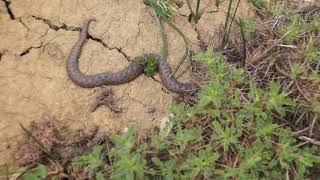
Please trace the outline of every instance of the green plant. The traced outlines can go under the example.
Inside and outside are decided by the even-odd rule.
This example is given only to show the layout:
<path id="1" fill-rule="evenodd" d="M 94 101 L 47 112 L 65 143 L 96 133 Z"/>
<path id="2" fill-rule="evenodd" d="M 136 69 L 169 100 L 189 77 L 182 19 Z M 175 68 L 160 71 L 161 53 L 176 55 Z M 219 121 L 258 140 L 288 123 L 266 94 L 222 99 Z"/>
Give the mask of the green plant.
<path id="1" fill-rule="evenodd" d="M 157 157 L 153 157 L 152 160 L 152 161 L 157 167 L 159 169 L 158 176 L 162 177 L 164 179 L 171 180 L 175 179 L 176 176 L 177 178 L 177 173 L 178 175 L 176 168 L 177 165 L 175 160 L 169 160 L 164 162 L 162 161 Z"/>
<path id="2" fill-rule="evenodd" d="M 139 61 L 139 65 L 140 63 L 144 68 L 144 74 L 147 76 L 153 76 L 156 72 L 158 66 L 156 58 L 153 56 L 148 56 L 145 60 L 145 57 L 141 57 Z"/>
<path id="3" fill-rule="evenodd" d="M 314 80 L 319 79 L 320 79 L 320 73 L 317 71 L 311 71 L 308 76 L 309 78 Z"/>
<path id="4" fill-rule="evenodd" d="M 21 178 L 25 180 L 42 180 L 47 179 L 48 174 L 47 169 L 47 167 L 43 165 L 40 164 L 38 165 L 37 166 L 33 168 L 28 170 L 22 174 Z"/>
<path id="5" fill-rule="evenodd" d="M 319 115 L 320 115 L 320 102 L 316 102 L 312 104 L 313 112 L 314 112 Z"/>
<path id="6" fill-rule="evenodd" d="M 200 174 L 209 179 L 213 174 L 215 168 L 216 162 L 219 158 L 219 154 L 215 152 L 212 148 L 213 147 L 208 146 L 208 147 L 201 150 L 195 155 L 191 155 L 182 163 L 180 168 L 179 169 L 183 174 L 183 178 L 193 179 L 200 175 Z"/>
<path id="7" fill-rule="evenodd" d="M 279 85 L 274 82 L 270 82 L 270 84 L 269 91 L 266 92 L 265 97 L 266 105 L 266 109 L 270 111 L 274 111 L 278 112 L 281 116 L 284 116 L 286 111 L 286 107 L 291 107 L 294 105 L 294 101 L 293 101 L 287 97 L 288 95 L 287 93 L 283 92 L 280 91 L 280 89 Z"/>
<path id="8" fill-rule="evenodd" d="M 309 27 L 310 30 L 319 30 L 320 28 L 320 13 L 317 13 L 313 15 L 313 20 L 310 22 Z"/>
<path id="9" fill-rule="evenodd" d="M 296 79 L 301 75 L 302 75 L 304 71 L 303 67 L 302 67 L 298 64 L 294 64 L 291 69 L 291 77 L 292 79 Z"/>
<path id="10" fill-rule="evenodd" d="M 266 5 L 267 4 L 266 0 L 247 0 L 255 6 L 255 7 L 259 9 L 263 9 Z"/>
<path id="11" fill-rule="evenodd" d="M 320 158 L 311 154 L 314 153 L 314 149 L 307 148 L 299 149 L 295 146 L 293 145 L 297 142 L 296 141 L 293 137 L 292 132 L 289 130 L 283 129 L 279 129 L 278 133 L 279 139 L 279 141 L 276 155 L 278 160 L 281 167 L 285 169 L 295 168 L 298 172 L 299 176 L 299 178 L 304 178 L 304 175 L 307 167 L 312 167 L 315 162 L 318 163 L 320 162 Z"/>
<path id="12" fill-rule="evenodd" d="M 5 165 L 1 165 L 0 168 L 0 178 L 4 178 L 9 179 L 9 178 L 11 174 L 10 169 L 8 164 L 3 164 Z"/>
<path id="13" fill-rule="evenodd" d="M 226 153 L 229 149 L 229 146 L 234 145 L 236 145 L 241 142 L 239 142 L 239 138 L 241 135 L 237 129 L 233 127 L 224 127 L 217 121 L 213 121 L 212 124 L 214 131 L 212 136 L 213 140 L 219 140 L 221 143 L 223 147 L 223 149 Z"/>
<path id="14" fill-rule="evenodd" d="M 267 58 L 267 62 L 271 65 L 275 65 L 277 60 L 275 57 L 271 56 L 270 56 Z"/>
<path id="15" fill-rule="evenodd" d="M 320 63 L 320 51 L 317 51 L 317 48 L 315 47 L 313 42 L 311 41 L 309 41 L 305 47 L 304 56 L 308 61 L 317 63 L 319 61 Z"/>
<path id="16" fill-rule="evenodd" d="M 299 166 L 302 170 L 319 162 L 319 157 L 313 159 L 313 152 L 310 151 L 300 157 L 300 150 L 295 147 L 296 143 L 292 134 L 286 136 L 292 143 L 285 142 L 282 137 L 285 133 L 290 131 L 284 131 L 273 121 L 275 113 L 284 118 L 290 111 L 295 104 L 293 100 L 289 98 L 287 93 L 281 92 L 279 85 L 274 82 L 270 82 L 269 89 L 265 91 L 259 88 L 254 84 L 249 84 L 250 87 L 247 98 L 248 103 L 241 103 L 239 99 L 239 91 L 236 87 L 247 86 L 241 77 L 244 73 L 226 64 L 222 55 L 213 53 L 210 48 L 205 54 L 197 56 L 195 59 L 204 61 L 208 63 L 209 73 L 213 77 L 210 83 L 204 87 L 199 95 L 200 101 L 194 108 L 198 114 L 208 115 L 212 118 L 213 140 L 218 142 L 222 145 L 224 152 L 228 152 L 231 146 L 234 152 L 238 150 L 241 162 L 237 168 L 228 168 L 217 171 L 220 177 L 224 178 L 228 178 L 237 176 L 240 179 L 256 179 L 260 177 L 268 177 L 271 179 L 279 179 L 280 172 L 277 168 L 281 165 L 282 171 L 287 170 L 283 163 L 289 161 L 296 166 L 290 166 L 290 169 L 294 169 Z M 244 136 L 244 132 L 252 134 L 255 140 L 250 144 L 243 146 L 240 138 Z M 290 149 L 291 153 L 285 150 L 281 151 L 289 156 L 287 157 L 283 154 L 278 154 L 280 150 L 274 150 L 274 146 L 275 140 L 281 150 L 284 146 Z M 300 171 L 299 176 L 304 178 L 306 171 Z M 236 86 L 232 86 L 230 82 L 237 82 Z"/>
<path id="17" fill-rule="evenodd" d="M 193 129 L 179 129 L 173 138 L 174 141 L 177 147 L 177 148 L 171 151 L 171 154 L 174 155 L 180 154 L 184 152 L 189 144 L 194 141 L 198 141 L 201 140 L 202 136 L 201 135 L 201 130 L 195 128 Z"/>
<path id="18" fill-rule="evenodd" d="M 280 33 L 284 36 L 285 36 L 285 40 L 290 44 L 294 43 L 295 42 L 299 39 L 299 34 L 303 31 L 303 27 L 300 21 L 300 14 L 295 11 L 290 11 L 288 15 L 289 19 L 289 24 L 288 24 L 284 26 L 280 29 Z"/>
<path id="19" fill-rule="evenodd" d="M 144 4 L 151 6 L 155 11 L 157 15 L 158 15 L 166 21 L 171 20 L 173 12 L 175 11 L 175 9 L 171 1 L 169 0 L 144 0 Z"/>
<path id="20" fill-rule="evenodd" d="M 169 108 L 172 113 L 173 111 L 175 115 L 174 116 L 170 118 L 170 122 L 171 122 L 173 126 L 178 126 L 180 124 L 188 122 L 192 117 L 193 116 L 192 112 L 188 111 L 188 110 L 184 105 L 173 102 Z"/>
<path id="21" fill-rule="evenodd" d="M 111 157 L 115 159 L 112 167 L 111 179 L 144 179 L 144 176 L 147 172 L 149 168 L 146 166 L 146 162 L 142 156 L 146 149 L 147 148 L 143 145 L 134 150 L 136 142 L 135 140 L 136 126 L 132 126 L 128 129 L 127 134 L 122 136 L 118 135 L 113 135 L 112 138 L 117 146 L 110 152 Z"/>
<path id="22" fill-rule="evenodd" d="M 277 1 L 276 3 L 271 5 L 271 7 L 270 12 L 272 17 L 276 17 L 283 13 L 286 8 L 286 2 L 281 1 Z"/>
<path id="23" fill-rule="evenodd" d="M 95 176 L 99 177 L 103 176 L 103 172 L 101 171 L 100 170 L 104 164 L 102 150 L 102 146 L 96 146 L 90 154 L 88 155 L 79 156 L 72 159 L 72 165 L 75 166 L 81 166 L 85 167 L 85 173 L 89 176 L 87 177 L 91 178 Z"/>
<path id="24" fill-rule="evenodd" d="M 244 37 L 247 39 L 249 37 L 250 33 L 252 33 L 254 30 L 256 26 L 256 21 L 253 19 L 240 19 L 240 29 L 241 27 L 244 34 Z"/>
<path id="25" fill-rule="evenodd" d="M 167 138 L 166 140 L 165 136 L 163 136 L 160 134 L 153 134 L 151 137 L 151 146 L 157 149 L 158 150 L 162 150 L 167 148 Z"/>

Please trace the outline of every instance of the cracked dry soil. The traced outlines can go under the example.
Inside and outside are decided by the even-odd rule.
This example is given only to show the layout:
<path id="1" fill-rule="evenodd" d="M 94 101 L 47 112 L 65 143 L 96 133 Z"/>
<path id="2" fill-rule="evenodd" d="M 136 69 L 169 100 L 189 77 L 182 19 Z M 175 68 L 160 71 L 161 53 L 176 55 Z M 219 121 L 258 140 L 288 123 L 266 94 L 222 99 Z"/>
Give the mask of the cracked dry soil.
<path id="1" fill-rule="evenodd" d="M 159 77 L 151 78 L 142 75 L 135 80 L 127 84 L 112 87 L 117 104 L 122 109 L 122 113 L 114 113 L 105 107 L 100 107 L 94 113 L 90 112 L 90 108 L 101 91 L 101 88 L 89 89 L 80 88 L 69 80 L 66 73 L 66 61 L 69 51 L 78 38 L 80 28 L 85 18 L 90 16 L 98 19 L 89 28 L 90 37 L 82 52 L 80 60 L 80 69 L 87 74 L 93 74 L 105 71 L 115 71 L 127 66 L 131 59 L 146 52 L 158 52 L 161 46 L 161 40 L 159 31 L 151 10 L 140 1 L 134 0 L 70 0 L 66 1 L 56 0 L 0 0 L 0 165 L 9 162 L 18 140 L 23 136 L 23 132 L 19 126 L 19 122 L 26 126 L 32 121 L 38 119 L 44 115 L 53 115 L 57 118 L 63 120 L 66 125 L 74 129 L 79 128 L 87 129 L 97 125 L 104 131 L 113 132 L 123 131 L 132 122 L 140 123 L 140 132 L 145 132 L 158 125 L 160 120 L 166 116 L 168 107 L 175 95 L 168 92 L 159 82 Z M 208 5 L 210 0 L 204 0 L 201 6 L 202 17 L 196 26 L 188 22 L 189 11 L 186 4 L 180 4 L 174 17 L 176 23 L 189 39 L 193 53 L 199 53 L 200 40 L 210 44 L 219 25 L 223 24 L 227 7 L 227 1 L 220 6 L 219 12 L 214 12 L 214 5 Z M 183 41 L 174 30 L 166 26 L 169 45 L 169 61 L 171 65 L 175 66 L 184 52 Z M 180 81 L 192 81 L 192 76 L 190 72 L 190 65 L 187 61 L 178 75 Z M 242 1 L 238 15 L 247 17 L 250 13 L 248 4 Z"/>

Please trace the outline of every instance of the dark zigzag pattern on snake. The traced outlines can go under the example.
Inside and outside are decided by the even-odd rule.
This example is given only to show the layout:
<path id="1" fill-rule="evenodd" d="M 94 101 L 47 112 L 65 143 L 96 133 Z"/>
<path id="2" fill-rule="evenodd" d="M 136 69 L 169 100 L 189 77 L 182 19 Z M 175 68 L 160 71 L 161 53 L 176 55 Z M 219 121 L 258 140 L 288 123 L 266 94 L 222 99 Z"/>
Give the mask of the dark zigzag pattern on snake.
<path id="1" fill-rule="evenodd" d="M 126 83 L 132 81 L 144 72 L 144 68 L 139 62 L 141 57 L 137 57 L 132 61 L 130 65 L 123 69 L 117 72 L 112 73 L 108 72 L 99 73 L 94 75 L 86 75 L 81 72 L 78 65 L 78 60 L 80 56 L 82 48 L 87 40 L 88 33 L 88 29 L 90 22 L 95 20 L 92 18 L 88 18 L 85 22 L 81 30 L 79 39 L 72 48 L 69 55 L 67 62 L 67 73 L 70 79 L 76 84 L 82 87 L 87 88 L 92 88 L 104 85 L 117 85 Z M 142 56 L 146 61 L 151 55 L 156 59 L 161 80 L 165 87 L 172 92 L 179 94 L 193 94 L 197 92 L 200 87 L 196 84 L 182 83 L 170 77 L 172 71 L 170 65 L 159 54 L 155 54 L 149 53 Z"/>

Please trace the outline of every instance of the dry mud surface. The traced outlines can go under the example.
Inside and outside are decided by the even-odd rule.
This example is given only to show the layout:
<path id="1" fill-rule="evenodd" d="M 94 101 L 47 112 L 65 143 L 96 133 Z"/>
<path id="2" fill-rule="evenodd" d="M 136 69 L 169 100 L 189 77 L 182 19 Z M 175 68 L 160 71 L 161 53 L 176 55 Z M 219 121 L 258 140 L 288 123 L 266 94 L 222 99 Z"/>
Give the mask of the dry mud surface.
<path id="1" fill-rule="evenodd" d="M 91 24 L 89 31 L 94 40 L 89 40 L 85 46 L 80 59 L 80 69 L 87 74 L 92 74 L 105 71 L 116 71 L 129 64 L 130 60 L 137 56 L 147 52 L 158 52 L 161 46 L 161 40 L 158 28 L 152 12 L 141 0 L 67 0 L 0 0 L 0 165 L 11 160 L 11 154 L 23 133 L 18 123 L 26 126 L 32 121 L 46 115 L 52 115 L 61 120 L 69 127 L 87 129 L 97 125 L 104 131 L 113 132 L 121 132 L 133 122 L 140 124 L 140 132 L 145 133 L 153 127 L 158 125 L 160 120 L 166 117 L 168 106 L 175 95 L 167 91 L 161 84 L 157 75 L 153 78 L 142 75 L 135 80 L 127 84 L 112 87 L 117 104 L 122 109 L 122 113 L 114 113 L 104 106 L 91 113 L 90 109 L 96 98 L 102 90 L 101 88 L 88 89 L 80 88 L 69 80 L 66 73 L 66 61 L 69 51 L 78 38 L 79 30 L 85 18 L 94 17 L 98 20 Z M 184 1 L 180 1 L 174 19 L 177 24 L 188 38 L 193 52 L 198 54 L 200 40 L 210 44 L 214 40 L 214 36 L 217 29 L 224 21 L 227 6 L 227 2 L 222 3 L 217 13 L 214 4 L 208 5 L 210 1 L 203 1 L 201 8 L 202 17 L 196 26 L 188 22 L 189 11 Z M 174 30 L 166 26 L 168 37 L 170 55 L 168 60 L 172 66 L 176 65 L 184 52 L 183 41 Z M 190 63 L 186 62 L 178 75 L 180 81 L 191 81 Z M 238 16 L 247 16 L 252 13 L 246 3 L 241 1 Z"/>

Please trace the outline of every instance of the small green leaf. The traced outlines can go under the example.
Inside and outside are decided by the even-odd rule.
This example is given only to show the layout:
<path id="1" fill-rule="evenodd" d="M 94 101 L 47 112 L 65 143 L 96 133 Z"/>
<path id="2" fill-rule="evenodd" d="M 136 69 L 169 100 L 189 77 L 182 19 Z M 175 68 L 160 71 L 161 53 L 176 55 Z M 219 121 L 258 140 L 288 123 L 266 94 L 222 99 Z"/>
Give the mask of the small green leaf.
<path id="1" fill-rule="evenodd" d="M 315 44 L 311 41 L 309 41 L 305 48 L 304 55 L 307 60 L 311 62 L 316 62 L 314 63 L 320 62 L 320 53 L 314 45 Z"/>
<path id="2" fill-rule="evenodd" d="M 46 166 L 40 164 L 38 165 L 34 168 L 30 169 L 23 174 L 22 177 L 25 180 L 42 180 L 46 179 L 48 174 Z"/>
<path id="3" fill-rule="evenodd" d="M 209 47 L 207 51 L 205 53 L 201 54 L 199 54 L 193 57 L 193 60 L 198 61 L 204 61 L 208 63 L 212 63 L 211 62 L 213 58 L 214 57 L 212 48 Z"/>
<path id="4" fill-rule="evenodd" d="M 249 0 L 249 2 L 253 4 L 256 8 L 260 9 L 264 8 L 267 2 L 265 1 L 267 0 Z"/>
<path id="5" fill-rule="evenodd" d="M 206 149 L 200 150 L 198 154 L 189 156 L 185 162 L 181 165 L 180 170 L 183 171 L 184 177 L 193 179 L 201 174 L 202 175 L 206 178 L 210 178 L 214 172 L 215 164 L 219 157 L 219 155 L 213 151 L 213 150 L 209 145 Z"/>
<path id="6" fill-rule="evenodd" d="M 243 32 L 246 39 L 249 37 L 250 33 L 252 33 L 254 30 L 256 26 L 256 21 L 253 19 L 240 19 L 240 27 L 241 27 Z"/>
<path id="7" fill-rule="evenodd" d="M 105 180 L 106 179 L 104 174 L 101 172 L 97 172 L 96 175 L 96 180 Z"/>

